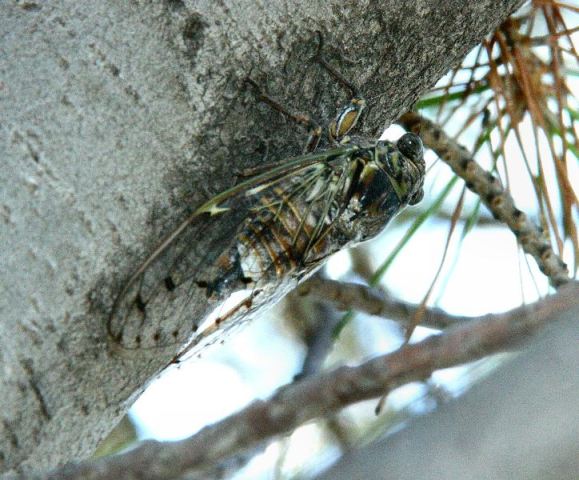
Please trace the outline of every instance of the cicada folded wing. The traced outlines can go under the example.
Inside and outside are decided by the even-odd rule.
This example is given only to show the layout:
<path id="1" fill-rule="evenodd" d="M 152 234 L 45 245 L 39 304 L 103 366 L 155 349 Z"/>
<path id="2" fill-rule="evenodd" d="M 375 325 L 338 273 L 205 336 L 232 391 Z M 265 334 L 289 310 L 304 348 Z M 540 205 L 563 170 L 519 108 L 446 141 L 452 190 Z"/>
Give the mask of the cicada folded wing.
<path id="1" fill-rule="evenodd" d="M 333 194 L 327 188 L 327 179 L 346 165 L 357 146 L 349 145 L 324 152 L 297 157 L 283 162 L 264 173 L 252 177 L 217 195 L 205 203 L 168 236 L 130 278 L 115 301 L 108 325 L 109 336 L 117 344 L 129 349 L 159 347 L 182 344 L 193 337 L 201 322 L 215 307 L 217 302 L 223 300 L 239 289 L 250 288 L 256 292 L 272 287 L 293 271 L 307 264 L 307 255 L 315 247 L 319 237 L 325 235 L 328 225 L 324 218 L 333 201 Z"/>
<path id="2" fill-rule="evenodd" d="M 211 307 L 203 288 L 198 285 L 198 279 L 208 275 L 220 253 L 230 248 L 238 226 L 242 221 L 244 216 L 241 208 L 228 215 L 228 222 L 216 226 L 218 218 L 212 218 L 207 215 L 197 215 L 188 219 L 177 230 L 164 240 L 156 250 L 139 268 L 131 277 L 115 301 L 108 325 L 108 332 L 111 340 L 125 348 L 132 349 L 173 345 L 187 340 L 195 330 L 198 320 Z"/>

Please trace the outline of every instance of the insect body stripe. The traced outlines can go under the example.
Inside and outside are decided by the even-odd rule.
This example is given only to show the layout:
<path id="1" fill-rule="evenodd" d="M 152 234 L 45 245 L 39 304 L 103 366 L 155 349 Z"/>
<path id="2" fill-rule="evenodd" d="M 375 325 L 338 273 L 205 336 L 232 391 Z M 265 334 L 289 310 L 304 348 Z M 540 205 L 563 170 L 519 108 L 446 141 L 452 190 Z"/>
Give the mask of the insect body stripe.
<path id="1" fill-rule="evenodd" d="M 276 228 L 272 226 L 271 231 L 272 235 L 275 241 L 280 248 L 283 255 L 287 262 L 288 271 L 292 270 L 298 266 L 298 263 L 295 257 L 294 252 L 294 246 L 288 242 L 284 235 Z"/>
<path id="2" fill-rule="evenodd" d="M 268 259 L 279 277 L 295 269 L 303 258 L 312 242 L 315 230 L 323 220 L 323 216 L 313 216 L 310 210 L 312 205 L 307 202 L 304 206 L 303 196 L 295 195 L 295 188 L 287 191 L 280 187 L 275 187 L 272 192 L 273 197 L 262 197 L 260 201 L 261 207 L 268 210 L 267 214 L 262 215 L 250 221 L 240 241 L 248 252 L 252 252 L 252 256 L 261 263 L 262 271 L 266 269 Z"/>
<path id="3" fill-rule="evenodd" d="M 339 195 L 343 192 L 345 183 L 347 180 L 349 172 L 349 168 L 344 168 L 337 179 L 333 178 L 329 181 L 331 182 L 324 194 L 323 209 L 319 217 L 314 234 L 311 238 L 307 249 L 318 250 L 319 253 L 324 248 L 322 243 L 331 229 L 333 223 L 337 218 L 340 212 L 336 211 L 332 216 L 331 210 L 336 207 L 336 202 Z M 347 205 L 342 205 L 341 211 Z"/>
<path id="4" fill-rule="evenodd" d="M 304 248 L 296 243 L 297 237 L 305 236 L 301 243 L 305 245 L 308 242 L 310 233 L 301 227 L 309 227 L 290 198 L 292 195 L 287 195 L 283 189 L 279 188 L 275 188 L 273 192 L 278 198 L 275 202 L 265 197 L 261 199 L 263 207 L 268 209 L 273 217 L 271 227 L 276 235 L 277 231 L 276 239 L 282 250 L 289 255 L 288 261 L 296 266 L 298 262 L 295 259 L 294 250 L 299 252 Z M 273 221 L 277 221 L 286 232 L 279 232 L 274 226 Z"/>
<path id="5" fill-rule="evenodd" d="M 287 196 L 282 190 L 274 191 L 280 197 L 281 201 L 287 208 L 287 215 L 280 215 L 280 220 L 285 219 L 286 225 L 286 231 L 292 246 L 299 252 L 303 252 L 305 247 L 310 240 L 313 234 L 313 228 L 307 220 L 312 219 L 311 210 L 311 204 L 308 204 L 306 209 L 300 213 L 299 206 L 295 202 L 291 200 L 291 196 Z M 304 206 L 302 205 L 302 211 Z"/>
<path id="6" fill-rule="evenodd" d="M 274 226 L 270 224 L 269 228 L 265 228 L 266 224 L 263 223 L 256 225 L 256 222 L 252 221 L 249 226 L 250 232 L 253 234 L 254 238 L 246 237 L 250 243 L 245 245 L 247 246 L 249 251 L 253 246 L 254 254 L 259 260 L 262 272 L 267 270 L 268 257 L 274 267 L 278 277 L 282 275 L 285 271 L 279 254 L 276 248 L 275 239 L 274 235 L 272 233 Z"/>

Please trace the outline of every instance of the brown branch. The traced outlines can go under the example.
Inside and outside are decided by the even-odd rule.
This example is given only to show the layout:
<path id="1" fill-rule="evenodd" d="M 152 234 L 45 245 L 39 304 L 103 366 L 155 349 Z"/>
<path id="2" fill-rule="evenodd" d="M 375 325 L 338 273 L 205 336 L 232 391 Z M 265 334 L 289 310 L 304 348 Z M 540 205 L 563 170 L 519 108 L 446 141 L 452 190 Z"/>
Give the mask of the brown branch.
<path id="1" fill-rule="evenodd" d="M 394 299 L 381 290 L 362 284 L 343 282 L 320 277 L 315 277 L 299 285 L 296 291 L 299 295 L 307 295 L 331 303 L 333 307 L 339 310 L 355 310 L 395 321 L 405 326 L 409 325 L 412 319 L 417 312 L 419 307 L 399 300 Z M 438 308 L 427 308 L 421 318 L 420 324 L 427 327 L 442 330 L 457 324 L 475 320 L 478 317 L 453 316 Z"/>
<path id="2" fill-rule="evenodd" d="M 335 344 L 334 332 L 341 320 L 341 315 L 327 303 L 313 296 L 305 298 L 296 289 L 283 300 L 283 317 L 291 326 L 298 335 L 306 348 L 301 370 L 294 377 L 294 382 L 316 374 L 323 370 L 323 366 Z M 324 426 L 328 433 L 333 436 L 344 451 L 348 451 L 352 443 L 348 430 L 339 415 L 338 414 L 328 416 L 325 420 Z M 283 465 L 285 454 L 282 454 L 277 460 L 277 465 Z M 319 272 L 314 278 L 320 277 Z"/>
<path id="3" fill-rule="evenodd" d="M 579 332 L 579 302 L 569 310 L 558 312 L 556 323 L 537 334 L 525 349 L 505 363 L 496 371 L 476 384 L 459 399 L 445 403 L 429 415 L 415 416 L 406 423 L 405 428 L 348 453 L 315 480 L 348 480 L 362 477 L 366 480 L 401 480 L 413 479 L 446 480 L 450 479 L 471 480 L 489 479 L 498 480 L 578 480 L 579 460 L 577 444 L 579 428 L 579 368 L 578 336 Z"/>
<path id="4" fill-rule="evenodd" d="M 286 299 L 286 305 L 290 300 L 295 304 L 292 309 L 292 313 L 296 314 L 293 319 L 293 323 L 298 334 L 306 347 L 306 351 L 301 370 L 296 376 L 295 380 L 305 378 L 321 371 L 324 363 L 327 357 L 333 348 L 334 342 L 333 333 L 340 320 L 340 316 L 326 304 L 318 301 L 312 302 L 303 302 L 303 298 L 301 298 L 293 292 Z"/>
<path id="5" fill-rule="evenodd" d="M 148 441 L 126 454 L 110 458 L 70 465 L 52 472 L 48 477 L 34 477 L 64 480 L 82 479 L 86 480 L 136 478 L 144 480 L 156 480 L 176 478 L 186 472 L 207 468 L 232 455 L 260 444 L 270 438 L 287 433 L 307 421 L 334 413 L 346 406 L 359 401 L 374 398 L 404 383 L 427 379 L 435 370 L 453 366 L 478 359 L 486 355 L 508 348 L 575 305 L 579 290 L 579 284 L 574 282 L 553 295 L 529 307 L 521 307 L 506 313 L 449 328 L 443 335 L 432 336 L 417 344 L 406 345 L 397 351 L 371 360 L 357 367 L 342 367 L 331 372 L 315 376 L 280 389 L 272 398 L 266 401 L 256 401 L 240 412 L 214 425 L 207 427 L 193 437 L 182 441 L 163 444 L 155 441 Z"/>
<path id="6" fill-rule="evenodd" d="M 479 195 L 480 199 L 489 209 L 495 217 L 505 223 L 516 236 L 524 251 L 535 259 L 541 271 L 549 278 L 552 286 L 559 287 L 570 281 L 568 270 L 566 265 L 554 251 L 551 245 L 539 227 L 532 223 L 522 211 L 516 208 L 512 197 L 503 187 L 498 178 L 478 165 L 468 150 L 446 134 L 443 129 L 434 123 L 414 112 L 410 112 L 403 115 L 397 122 L 403 127 L 420 135 L 425 145 L 435 151 L 442 160 L 446 162 L 457 175 L 464 179 L 468 188 Z"/>

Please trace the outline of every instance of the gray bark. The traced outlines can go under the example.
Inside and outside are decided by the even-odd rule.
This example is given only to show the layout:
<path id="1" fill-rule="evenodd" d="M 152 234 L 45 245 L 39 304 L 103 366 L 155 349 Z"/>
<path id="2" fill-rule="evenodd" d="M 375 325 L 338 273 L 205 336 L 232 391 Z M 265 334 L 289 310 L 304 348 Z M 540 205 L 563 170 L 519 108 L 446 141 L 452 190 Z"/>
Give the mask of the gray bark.
<path id="1" fill-rule="evenodd" d="M 173 352 L 154 349 L 118 356 L 108 342 L 104 325 L 115 296 L 126 279 L 164 234 L 205 198 L 232 184 L 231 171 L 262 161 L 267 151 L 270 160 L 299 152 L 304 135 L 277 114 L 255 104 L 254 96 L 243 87 L 243 80 L 249 73 L 295 110 L 310 112 L 322 122 L 333 115 L 336 101 L 345 96 L 328 77 L 307 60 L 313 53 L 313 32 L 320 29 L 326 38 L 328 59 L 358 83 L 372 107 L 363 129 L 373 135 L 410 107 L 418 97 L 515 8 L 516 0 L 448 1 L 435 6 L 429 1 L 220 2 L 190 1 L 138 2 L 55 0 L 51 2 L 3 2 L 0 6 L 0 151 L 4 166 L 0 171 L 0 315 L 0 389 L 2 408 L 0 425 L 0 471 L 33 471 L 90 455 L 98 441 L 111 429 L 151 378 L 170 362 Z M 194 247 L 203 252 L 210 240 L 202 240 Z"/>

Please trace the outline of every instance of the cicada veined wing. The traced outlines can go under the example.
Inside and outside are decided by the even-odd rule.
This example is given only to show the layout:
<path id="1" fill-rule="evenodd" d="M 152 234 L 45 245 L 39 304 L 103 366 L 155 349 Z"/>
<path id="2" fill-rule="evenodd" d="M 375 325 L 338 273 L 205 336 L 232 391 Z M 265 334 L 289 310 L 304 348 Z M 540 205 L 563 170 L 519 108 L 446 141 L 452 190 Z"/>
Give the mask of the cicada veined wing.
<path id="1" fill-rule="evenodd" d="M 217 195 L 200 207 L 167 238 L 132 276 L 115 302 L 108 329 L 111 339 L 128 349 L 163 346 L 191 340 L 196 344 L 233 323 L 229 319 L 245 314 L 286 293 L 302 278 L 312 273 L 328 256 L 342 248 L 356 244 L 376 235 L 403 206 L 421 199 L 424 170 L 421 139 L 412 134 L 406 134 L 395 144 L 386 141 L 369 143 L 360 140 L 318 153 L 305 155 L 286 161 L 262 174 L 252 177 Z M 239 290 L 249 290 L 249 297 L 225 311 L 199 331 L 199 324 L 218 304 Z M 220 247 L 209 253 L 201 253 L 194 247 L 201 235 Z"/>
<path id="2" fill-rule="evenodd" d="M 244 233 L 243 225 L 250 218 L 258 218 L 265 232 L 267 226 L 288 218 L 287 208 L 295 202 L 304 203 L 304 199 L 311 194 L 313 185 L 323 186 L 329 173 L 333 174 L 348 162 L 348 158 L 359 147 L 350 145 L 328 151 L 301 156 L 284 162 L 262 174 L 256 175 L 215 196 L 201 206 L 161 242 L 159 246 L 141 265 L 127 282 L 115 301 L 108 325 L 108 333 L 115 343 L 131 349 L 182 342 L 195 333 L 199 320 L 215 307 L 218 302 L 236 290 L 249 287 L 255 290 L 266 283 L 268 268 L 258 275 L 248 258 L 249 254 L 237 253 L 235 248 L 249 245 L 256 232 L 245 231 L 246 243 L 237 244 Z M 307 201 L 311 209 L 317 210 L 326 197 L 321 194 Z M 200 251 L 196 246 L 201 238 L 209 239 L 213 248 Z M 240 261 L 253 277 L 242 273 Z M 299 228 L 291 233 L 299 234 Z"/>

